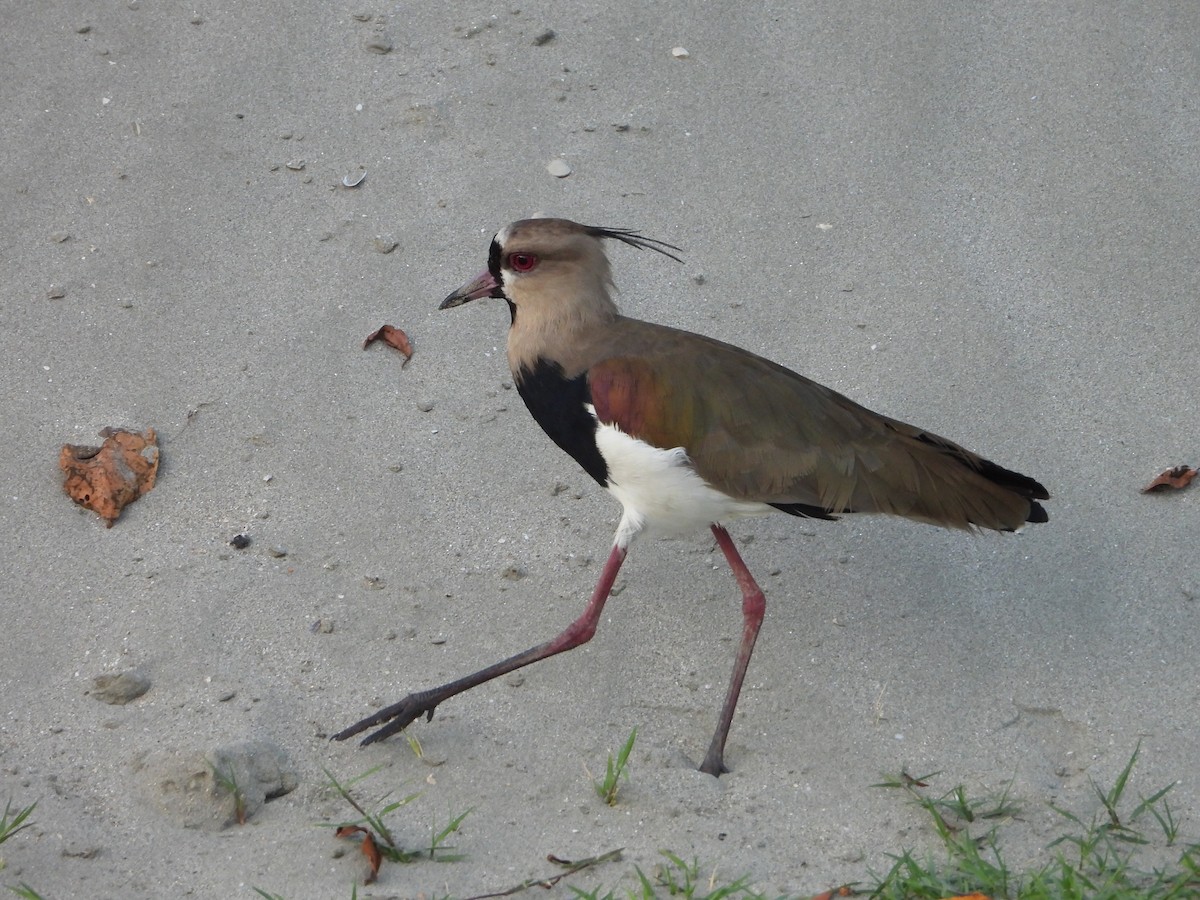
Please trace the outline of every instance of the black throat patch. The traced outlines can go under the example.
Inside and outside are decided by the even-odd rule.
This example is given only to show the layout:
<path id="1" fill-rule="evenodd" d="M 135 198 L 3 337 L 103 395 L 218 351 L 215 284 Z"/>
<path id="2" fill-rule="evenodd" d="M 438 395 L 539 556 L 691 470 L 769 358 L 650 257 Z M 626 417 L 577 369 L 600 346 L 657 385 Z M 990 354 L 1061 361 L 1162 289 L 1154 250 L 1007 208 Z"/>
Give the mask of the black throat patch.
<path id="1" fill-rule="evenodd" d="M 502 285 L 501 261 L 502 253 L 502 249 L 497 237 L 494 237 L 489 248 L 489 253 L 488 268 L 498 285 Z"/>
<path id="2" fill-rule="evenodd" d="M 524 368 L 515 380 L 516 386 L 530 413 L 551 439 L 578 462 L 588 474 L 602 486 L 608 486 L 608 467 L 596 444 L 597 422 L 585 407 L 591 400 L 585 373 L 571 379 L 566 378 L 560 365 L 542 358 L 531 368 Z"/>

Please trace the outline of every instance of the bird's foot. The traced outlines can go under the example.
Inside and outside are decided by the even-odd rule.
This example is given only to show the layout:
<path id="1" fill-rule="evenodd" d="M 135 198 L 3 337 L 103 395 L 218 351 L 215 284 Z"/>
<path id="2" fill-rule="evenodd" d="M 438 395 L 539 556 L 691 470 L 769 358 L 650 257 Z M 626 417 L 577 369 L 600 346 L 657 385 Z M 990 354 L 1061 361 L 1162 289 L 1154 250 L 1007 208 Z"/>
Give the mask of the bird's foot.
<path id="1" fill-rule="evenodd" d="M 382 723 L 386 724 L 363 739 L 361 745 L 365 746 L 385 739 L 403 730 L 414 721 L 423 715 L 430 721 L 438 702 L 430 698 L 427 692 L 411 694 L 395 704 L 386 707 L 333 735 L 332 740 L 343 741 Z"/>
<path id="2" fill-rule="evenodd" d="M 703 761 L 699 767 L 699 771 L 717 777 L 730 771 L 723 762 L 723 750 L 711 746 Z"/>

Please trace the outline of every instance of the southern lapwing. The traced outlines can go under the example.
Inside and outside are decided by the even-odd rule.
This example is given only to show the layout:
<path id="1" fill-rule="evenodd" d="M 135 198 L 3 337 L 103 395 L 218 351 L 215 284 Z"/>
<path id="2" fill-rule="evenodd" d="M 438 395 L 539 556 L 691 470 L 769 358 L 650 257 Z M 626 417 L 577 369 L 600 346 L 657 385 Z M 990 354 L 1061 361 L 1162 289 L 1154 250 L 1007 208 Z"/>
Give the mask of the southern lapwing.
<path id="1" fill-rule="evenodd" d="M 888 513 L 944 527 L 1009 531 L 1048 520 L 1040 501 L 1050 495 L 1036 480 L 1001 467 L 940 436 L 868 410 L 832 390 L 750 352 L 707 337 L 622 316 L 612 298 L 613 281 L 603 241 L 613 240 L 675 258 L 675 246 L 626 230 L 584 226 L 564 219 L 536 218 L 510 223 L 492 239 L 487 270 L 445 298 L 441 310 L 486 297 L 504 299 L 512 316 L 506 350 L 515 386 L 543 431 L 621 502 L 623 511 L 606 565 L 582 615 L 553 639 L 458 680 L 411 695 L 334 735 L 340 741 L 382 724 L 363 744 L 385 739 L 462 691 L 590 640 L 632 539 L 643 531 L 670 535 L 709 526 L 741 589 L 744 630 L 718 724 L 699 770 L 715 776 L 727 771 L 723 758 L 728 732 L 765 609 L 765 599 L 722 522 L 778 511 L 801 517 L 830 520 L 847 513 Z"/>

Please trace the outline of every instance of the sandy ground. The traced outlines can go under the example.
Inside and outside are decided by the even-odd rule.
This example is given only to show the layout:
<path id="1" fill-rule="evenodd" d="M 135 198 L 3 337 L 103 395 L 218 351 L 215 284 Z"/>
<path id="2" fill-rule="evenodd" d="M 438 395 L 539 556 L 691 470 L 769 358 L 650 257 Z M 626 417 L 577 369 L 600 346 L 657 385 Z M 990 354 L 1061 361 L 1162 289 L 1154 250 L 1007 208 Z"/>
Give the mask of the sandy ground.
<path id="1" fill-rule="evenodd" d="M 923 817 L 872 783 L 904 767 L 984 791 L 1010 780 L 1027 813 L 1008 827 L 1017 852 L 1035 852 L 1053 832 L 1047 800 L 1088 809 L 1088 778 L 1109 782 L 1142 741 L 1136 787 L 1148 791 L 1178 778 L 1174 806 L 1193 832 L 1200 809 L 1197 493 L 1142 497 L 1137 488 L 1166 465 L 1197 459 L 1197 275 L 1200 196 L 1198 4 L 548 3 L 7 2 L 0 9 L 3 306 L 0 369 L 9 453 L 1 478 L 0 801 L 37 802 L 34 827 L 4 844 L 0 885 L 29 884 L 47 897 L 252 897 L 254 886 L 289 899 L 349 897 L 364 863 L 321 825 L 353 816 L 324 786 L 323 767 L 345 779 L 382 766 L 359 786 L 364 801 L 423 792 L 390 819 L 398 840 L 417 849 L 456 813 L 472 808 L 454 842 L 464 861 L 391 866 L 358 897 L 471 896 L 555 872 L 545 855 L 579 858 L 623 846 L 626 860 L 573 878 L 580 887 L 618 888 L 665 849 L 772 893 L 816 892 L 887 866 L 886 852 L 933 845 Z M 511 388 L 502 353 L 507 314 L 498 302 L 438 313 L 439 300 L 482 267 L 493 231 L 535 210 L 643 232 L 686 248 L 686 265 L 618 246 L 612 252 L 626 312 L 741 343 L 883 411 L 947 435 L 1049 486 L 1051 522 L 1016 536 L 966 536 L 899 521 L 802 522 L 783 516 L 736 525 L 734 533 L 768 591 L 769 611 L 719 781 L 693 771 L 710 736 L 741 624 L 736 590 L 709 536 L 636 545 L 593 643 L 450 702 L 416 727 L 427 761 L 401 739 L 364 749 L 326 739 L 379 704 L 467 672 L 553 634 L 577 615 L 600 570 L 618 507 L 542 435 Z M 286 754 L 299 786 L 230 829 L 185 828 L 150 776 L 145 760 L 269 740 Z M 159 484 L 110 530 L 63 497 L 57 452 L 111 424 L 157 428 L 163 448 Z M 588 776 L 637 727 L 631 779 L 615 809 L 597 802 Z M 124 707 L 96 702 L 92 677 L 132 669 L 150 677 L 150 692 Z M 361 340 L 384 321 L 406 328 L 417 348 L 412 363 Z M 574 169 L 562 180 L 545 170 L 558 157 Z"/>

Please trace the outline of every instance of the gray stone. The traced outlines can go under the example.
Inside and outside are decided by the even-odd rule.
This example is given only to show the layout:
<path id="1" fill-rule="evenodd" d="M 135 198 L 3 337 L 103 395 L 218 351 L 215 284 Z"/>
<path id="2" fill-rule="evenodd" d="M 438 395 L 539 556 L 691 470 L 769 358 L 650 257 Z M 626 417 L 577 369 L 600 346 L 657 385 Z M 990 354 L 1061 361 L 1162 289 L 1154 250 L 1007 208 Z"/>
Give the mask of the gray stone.
<path id="1" fill-rule="evenodd" d="M 124 705 L 146 693 L 151 685 L 150 679 L 138 670 L 129 670 L 119 674 L 103 674 L 94 677 L 91 695 L 96 700 L 115 705 Z"/>
<path id="2" fill-rule="evenodd" d="M 260 740 L 242 742 L 204 752 L 196 750 L 164 750 L 147 752 L 134 760 L 133 769 L 146 800 L 183 827 L 217 831 L 246 821 L 257 813 L 268 800 L 284 795 L 297 787 L 298 779 L 284 751 L 274 743 Z"/>

